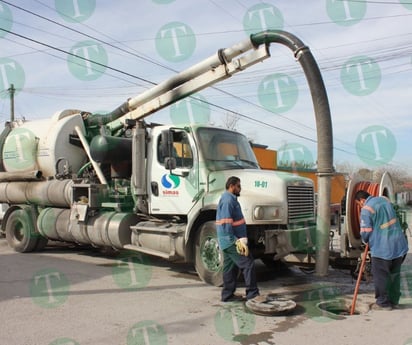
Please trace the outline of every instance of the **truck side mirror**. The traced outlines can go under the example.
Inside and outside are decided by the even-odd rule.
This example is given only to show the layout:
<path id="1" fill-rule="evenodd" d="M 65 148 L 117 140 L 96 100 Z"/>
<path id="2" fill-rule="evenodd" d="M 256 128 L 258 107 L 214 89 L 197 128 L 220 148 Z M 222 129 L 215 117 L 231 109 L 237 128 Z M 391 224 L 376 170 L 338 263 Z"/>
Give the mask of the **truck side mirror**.
<path id="1" fill-rule="evenodd" d="M 160 152 L 163 158 L 163 161 L 165 168 L 175 175 L 172 171 L 176 169 L 177 167 L 177 156 L 176 150 L 174 146 L 174 131 L 169 129 L 170 130 L 165 130 L 161 132 Z M 183 171 L 177 176 L 182 176 L 184 177 L 188 175 L 190 171 Z"/>
<path id="2" fill-rule="evenodd" d="M 173 147 L 173 133 L 169 130 L 165 130 L 161 132 L 161 142 L 160 147 L 161 155 L 164 157 L 172 157 Z"/>

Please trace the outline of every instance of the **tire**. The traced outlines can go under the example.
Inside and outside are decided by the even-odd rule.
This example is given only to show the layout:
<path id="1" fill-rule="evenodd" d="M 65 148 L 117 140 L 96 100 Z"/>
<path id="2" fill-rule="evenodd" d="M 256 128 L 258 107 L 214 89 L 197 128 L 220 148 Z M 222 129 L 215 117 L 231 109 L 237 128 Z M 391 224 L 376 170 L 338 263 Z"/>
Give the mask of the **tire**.
<path id="1" fill-rule="evenodd" d="M 205 283 L 219 287 L 223 285 L 223 254 L 218 245 L 216 226 L 214 221 L 208 221 L 201 226 L 197 234 L 195 245 L 195 267 L 199 276 Z"/>
<path id="2" fill-rule="evenodd" d="M 16 251 L 21 253 L 28 252 L 35 250 L 39 243 L 41 236 L 38 234 L 36 234 L 34 225 L 29 213 L 22 209 L 15 209 L 9 216 L 5 228 L 6 235 L 6 239 L 10 247 Z"/>

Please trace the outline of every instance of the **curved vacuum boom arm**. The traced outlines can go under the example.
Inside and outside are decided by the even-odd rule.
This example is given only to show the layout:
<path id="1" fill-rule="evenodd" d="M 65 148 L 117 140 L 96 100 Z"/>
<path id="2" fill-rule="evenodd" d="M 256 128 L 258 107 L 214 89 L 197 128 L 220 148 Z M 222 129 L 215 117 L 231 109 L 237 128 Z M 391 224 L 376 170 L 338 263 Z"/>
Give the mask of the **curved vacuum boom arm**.
<path id="1" fill-rule="evenodd" d="M 304 45 L 302 41 L 295 36 L 287 32 L 281 31 L 267 31 L 251 35 L 251 41 L 257 46 L 262 44 L 279 43 L 284 45 L 291 49 L 294 53 L 295 57 L 300 63 L 304 71 L 310 90 L 315 113 L 317 132 L 317 149 L 318 153 L 317 160 L 318 182 L 318 206 L 316 236 L 316 273 L 321 276 L 327 274 L 329 263 L 329 251 L 330 215 L 330 201 L 331 183 L 330 179 L 334 172 L 333 165 L 333 139 L 331 118 L 329 104 L 325 86 L 318 66 L 309 48 Z"/>

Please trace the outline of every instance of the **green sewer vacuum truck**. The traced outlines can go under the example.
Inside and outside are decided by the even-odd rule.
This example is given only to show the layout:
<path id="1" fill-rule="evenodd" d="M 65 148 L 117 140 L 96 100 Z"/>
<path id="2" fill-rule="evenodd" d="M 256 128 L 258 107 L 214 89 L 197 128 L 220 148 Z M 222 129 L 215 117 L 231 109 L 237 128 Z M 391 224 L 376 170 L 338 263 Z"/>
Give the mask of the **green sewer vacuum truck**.
<path id="1" fill-rule="evenodd" d="M 310 88 L 321 94 L 314 102 L 316 111 L 328 102 L 318 68 L 308 48 L 293 35 L 282 31 L 268 31 L 254 35 L 231 47 L 220 50 L 214 55 L 127 101 L 108 114 L 96 114 L 79 110 L 66 110 L 55 113 L 50 119 L 8 122 L 0 137 L 0 202 L 9 205 L 2 219 L 1 227 L 9 245 L 19 252 L 40 251 L 51 240 L 140 252 L 174 261 L 193 263 L 201 279 L 209 284 L 220 285 L 222 281 L 222 259 L 217 240 L 215 222 L 216 207 L 227 178 L 235 174 L 242 180 L 242 193 L 239 198 L 247 224 L 250 250 L 256 258 L 269 264 L 293 252 L 314 252 L 316 225 L 313 182 L 309 179 L 282 172 L 261 170 L 248 140 L 242 133 L 220 128 L 188 124 L 184 126 L 159 125 L 146 122 L 149 115 L 181 99 L 231 76 L 269 57 L 269 43 L 280 43 L 290 47 L 304 68 Z M 331 124 L 328 112 L 322 123 Z"/>

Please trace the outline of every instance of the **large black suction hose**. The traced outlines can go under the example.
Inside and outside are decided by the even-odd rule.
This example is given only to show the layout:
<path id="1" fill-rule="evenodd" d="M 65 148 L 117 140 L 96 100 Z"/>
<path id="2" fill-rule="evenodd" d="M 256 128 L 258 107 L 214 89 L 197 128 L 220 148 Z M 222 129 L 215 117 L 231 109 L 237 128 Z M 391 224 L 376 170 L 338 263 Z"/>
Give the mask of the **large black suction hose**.
<path id="1" fill-rule="evenodd" d="M 91 114 L 86 118 L 85 119 L 85 123 L 86 127 L 100 126 L 105 125 L 121 117 L 129 112 L 130 110 L 127 102 L 125 102 L 122 104 L 114 110 L 107 114 Z"/>
<path id="2" fill-rule="evenodd" d="M 315 113 L 317 132 L 317 150 L 318 194 L 318 204 L 316 238 L 316 274 L 320 276 L 327 275 L 329 262 L 330 209 L 331 176 L 334 174 L 333 163 L 333 139 L 331 118 L 329 104 L 326 89 L 318 66 L 309 48 L 304 45 L 302 41 L 292 34 L 287 32 L 276 30 L 269 30 L 263 32 L 251 35 L 250 39 L 256 47 L 262 44 L 279 43 L 285 45 L 293 51 L 295 57 L 301 65 L 304 71 L 310 90 Z"/>

